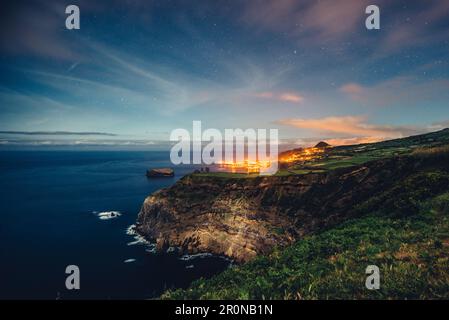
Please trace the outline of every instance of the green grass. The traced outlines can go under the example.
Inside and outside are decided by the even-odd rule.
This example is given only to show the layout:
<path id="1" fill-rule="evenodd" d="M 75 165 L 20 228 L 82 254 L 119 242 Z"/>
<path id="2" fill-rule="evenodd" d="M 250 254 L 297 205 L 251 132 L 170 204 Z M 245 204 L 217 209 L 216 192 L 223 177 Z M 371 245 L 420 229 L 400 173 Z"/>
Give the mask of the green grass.
<path id="1" fill-rule="evenodd" d="M 381 158 L 376 156 L 365 154 L 360 155 L 348 156 L 344 157 L 338 156 L 335 158 L 331 157 L 322 161 L 320 161 L 311 165 L 310 166 L 326 170 L 333 170 L 341 168 L 356 166 L 360 165 L 369 161 L 375 160 Z"/>
<path id="2" fill-rule="evenodd" d="M 313 173 L 320 173 L 325 172 L 325 170 L 305 169 L 281 169 L 274 175 L 277 176 L 282 176 L 301 175 Z"/>
<path id="3" fill-rule="evenodd" d="M 162 295 L 163 299 L 438 299 L 449 299 L 449 192 L 435 196 L 436 191 L 431 188 L 441 188 L 441 182 L 448 191 L 447 174 L 439 172 L 423 172 L 398 183 L 396 188 L 389 190 L 359 206 L 356 210 L 359 215 L 372 209 L 374 213 L 351 220 L 331 229 L 305 238 L 284 249 L 276 249 L 268 256 L 261 256 L 250 262 L 240 266 L 235 266 L 209 280 L 201 279 L 195 282 L 187 289 L 169 290 Z M 371 264 L 378 265 L 381 273 L 381 290 L 370 291 L 365 288 L 365 268 Z M 409 199 L 413 206 L 403 205 L 405 199 Z"/>
<path id="4" fill-rule="evenodd" d="M 347 222 L 336 228 L 318 235 L 310 236 L 283 250 L 277 250 L 267 257 L 260 257 L 250 263 L 232 268 L 208 280 L 195 281 L 186 291 L 180 289 L 167 292 L 161 297 L 167 299 L 397 299 L 449 298 L 449 222 L 448 217 L 429 214 L 402 220 L 389 218 L 369 217 Z M 373 264 L 380 268 L 381 280 L 380 290 L 372 291 L 365 289 L 365 268 Z"/>
<path id="5" fill-rule="evenodd" d="M 368 200 L 360 204 L 354 208 L 355 212 L 359 215 L 376 212 L 387 213 L 392 216 L 399 217 L 405 217 L 419 213 L 425 201 L 433 197 L 438 196 L 436 199 L 440 199 L 438 195 L 446 190 L 449 190 L 449 172 L 434 170 L 436 171 L 420 172 L 410 176 L 402 181 L 398 181 L 392 188 L 372 197 Z"/>
<path id="6" fill-rule="evenodd" d="M 317 167 L 326 170 L 332 170 L 349 167 L 361 165 L 367 162 L 380 159 L 410 154 L 413 152 L 413 148 L 401 146 L 387 147 L 376 147 L 376 145 L 367 145 L 364 147 L 357 146 L 337 147 L 330 150 L 326 158 L 307 164 L 304 167 Z"/>

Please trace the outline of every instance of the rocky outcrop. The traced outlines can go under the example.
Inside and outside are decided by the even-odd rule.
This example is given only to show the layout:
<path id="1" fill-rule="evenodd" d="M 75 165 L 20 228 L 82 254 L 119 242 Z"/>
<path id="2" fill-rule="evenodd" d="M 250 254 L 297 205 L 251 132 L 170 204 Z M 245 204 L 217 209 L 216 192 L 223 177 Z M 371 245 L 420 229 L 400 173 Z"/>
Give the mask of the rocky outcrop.
<path id="1" fill-rule="evenodd" d="M 220 178 L 211 176 L 187 175 L 171 187 L 154 193 L 146 199 L 139 214 L 136 228 L 139 233 L 157 242 L 157 249 L 163 249 L 169 246 L 179 246 L 183 251 L 192 253 L 207 252 L 228 256 L 238 261 L 247 261 L 259 254 L 267 253 L 275 246 L 282 246 L 317 230 L 339 223 L 356 215 L 355 206 L 372 196 L 389 188 L 397 181 L 430 165 L 407 157 L 400 157 L 371 162 L 361 166 L 326 172 L 301 175 L 260 177 L 252 178 Z"/>
<path id="2" fill-rule="evenodd" d="M 146 175 L 146 176 L 150 178 L 159 177 L 173 177 L 174 175 L 174 170 L 170 168 L 157 168 L 159 169 L 155 169 L 147 170 Z"/>
<path id="3" fill-rule="evenodd" d="M 327 148 L 331 146 L 327 143 L 323 141 L 320 141 L 320 142 L 316 144 L 314 148 Z"/>

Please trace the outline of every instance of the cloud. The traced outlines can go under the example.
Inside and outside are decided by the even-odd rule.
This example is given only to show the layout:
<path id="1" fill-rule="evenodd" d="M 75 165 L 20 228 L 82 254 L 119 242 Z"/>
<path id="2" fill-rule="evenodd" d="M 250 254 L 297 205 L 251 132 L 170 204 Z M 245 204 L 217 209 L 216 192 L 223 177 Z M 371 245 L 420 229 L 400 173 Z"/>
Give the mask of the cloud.
<path id="1" fill-rule="evenodd" d="M 423 81 L 418 81 L 416 78 L 408 76 L 400 76 L 384 80 L 372 85 L 368 86 L 353 82 L 345 84 L 338 89 L 356 102 L 378 106 L 391 106 L 397 104 L 415 105 L 432 101 L 447 101 L 449 98 L 449 80 L 445 79 L 435 79 Z"/>
<path id="2" fill-rule="evenodd" d="M 104 139 L 100 140 L 96 139 L 79 139 L 75 140 L 69 139 L 42 139 L 38 140 L 28 139 L 0 139 L 0 149 L 4 150 L 28 148 L 42 150 L 46 148 L 50 150 L 57 148 L 67 149 L 73 149 L 94 150 L 98 149 L 113 150 L 169 150 L 170 143 L 166 141 L 152 140 L 124 140 L 110 139 L 108 140 Z"/>
<path id="3" fill-rule="evenodd" d="M 64 9 L 70 4 L 59 1 L 37 0 L 16 0 L 3 4 L 0 13 L 0 52 L 14 55 L 56 59 L 63 61 L 68 61 L 88 59 L 81 51 L 78 43 L 80 39 L 79 32 L 68 31 L 65 27 L 65 20 L 67 16 Z M 80 8 L 81 16 L 81 29 L 83 29 L 83 21 L 94 20 L 96 16 L 101 14 L 105 16 L 115 12 L 125 12 L 134 16 L 133 21 L 141 24 L 142 28 L 148 25 L 154 12 L 153 8 L 155 4 L 151 1 L 121 0 L 99 1 L 79 0 L 75 3 Z"/>
<path id="4" fill-rule="evenodd" d="M 306 38 L 312 41 L 316 39 L 320 41 L 335 41 L 347 36 L 351 33 L 364 18 L 364 1 L 337 1 L 333 0 L 313 1 L 277 0 L 260 0 L 258 1 L 247 1 L 242 14 L 242 21 L 247 24 L 255 27 L 276 32 L 281 31 L 287 31 L 298 38 Z"/>
<path id="5" fill-rule="evenodd" d="M 449 120 L 444 120 L 446 121 L 440 121 L 432 123 L 429 127 L 430 130 L 432 131 L 436 131 L 449 128 Z"/>
<path id="6" fill-rule="evenodd" d="M 273 92 L 262 92 L 254 94 L 254 97 L 262 99 L 278 100 L 278 101 L 294 103 L 300 103 L 304 101 L 304 97 L 298 93 L 292 92 L 275 93 Z"/>
<path id="7" fill-rule="evenodd" d="M 363 90 L 363 87 L 360 85 L 356 83 L 350 83 L 343 85 L 340 89 L 341 91 L 350 95 L 356 95 L 360 94 Z"/>
<path id="8" fill-rule="evenodd" d="M 291 93 L 284 93 L 279 96 L 279 99 L 283 101 L 290 102 L 299 103 L 303 101 L 304 99 L 303 97 L 297 94 Z"/>
<path id="9" fill-rule="evenodd" d="M 408 1 L 406 5 L 399 5 L 393 1 L 377 0 L 375 4 L 379 6 L 381 11 L 381 31 L 376 33 L 367 31 L 364 22 L 366 18 L 365 8 L 373 3 L 368 0 L 346 0 L 342 1 L 330 0 L 305 0 L 301 1 L 293 0 L 254 0 L 245 2 L 240 14 L 240 21 L 257 32 L 261 34 L 267 31 L 287 36 L 291 42 L 307 47 L 323 48 L 333 50 L 336 58 L 340 58 L 342 51 L 345 57 L 354 56 L 361 60 L 366 57 L 358 55 L 357 50 L 352 50 L 358 46 L 362 46 L 371 48 L 369 57 L 384 58 L 407 48 L 437 45 L 447 40 L 449 36 L 449 29 L 444 26 L 448 18 L 449 2 L 438 0 L 428 0 L 422 3 L 418 1 Z M 344 41 L 349 45 L 345 47 Z"/>
<path id="10" fill-rule="evenodd" d="M 401 126 L 375 125 L 366 123 L 365 117 L 357 117 L 350 116 L 346 117 L 330 117 L 318 119 L 287 119 L 279 121 L 277 123 L 303 129 L 308 129 L 315 133 L 319 133 L 323 135 L 293 140 L 287 138 L 286 143 L 290 149 L 299 146 L 307 147 L 316 145 L 320 141 L 325 141 L 333 146 L 350 145 L 373 143 L 393 139 L 407 137 L 413 135 L 437 131 L 449 128 L 449 120 L 432 123 L 428 125 L 414 126 Z"/>
<path id="11" fill-rule="evenodd" d="M 272 99 L 274 98 L 274 94 L 271 92 L 260 92 L 262 93 L 258 93 L 254 94 L 255 97 L 265 99 Z"/>
<path id="12" fill-rule="evenodd" d="M 379 142 L 385 140 L 384 138 L 376 137 L 354 137 L 350 138 L 341 138 L 337 139 L 333 138 L 328 139 L 324 139 L 327 143 L 333 146 L 352 145 L 362 144 Z"/>
<path id="13" fill-rule="evenodd" d="M 28 55 L 49 58 L 54 58 L 60 60 L 70 60 L 79 57 L 76 48 L 71 41 L 72 37 L 60 26 L 64 26 L 65 16 L 65 9 L 62 4 L 52 3 L 47 1 L 43 2 L 37 1 L 15 1 L 8 4 L 1 10 L 3 14 L 0 18 L 0 52 L 4 52 L 15 55 Z"/>
<path id="14" fill-rule="evenodd" d="M 283 88 L 279 82 L 284 69 L 270 66 L 261 66 L 255 61 L 236 55 L 231 60 L 224 58 L 214 60 L 214 65 L 226 70 L 226 76 L 215 77 L 206 77 L 168 62 L 149 59 L 138 53 L 127 51 L 124 47 L 116 48 L 91 39 L 84 39 L 80 42 L 85 53 L 89 53 L 90 60 L 72 63 L 61 69 L 36 66 L 28 69 L 17 67 L 14 71 L 28 81 L 28 88 L 18 87 L 0 87 L 0 102 L 3 115 L 0 124 L 4 130 L 21 130 L 25 121 L 29 130 L 40 131 L 52 130 L 91 131 L 109 131 L 112 125 L 113 132 L 118 126 L 120 131 L 133 132 L 146 130 L 147 123 L 143 123 L 143 118 L 153 119 L 156 115 L 163 118 L 173 117 L 179 119 L 181 113 L 197 108 L 221 110 L 225 107 L 238 107 L 244 104 L 248 108 L 255 108 L 259 98 L 271 98 L 270 105 L 277 104 L 299 103 L 304 99 L 299 93 Z M 61 117 L 70 117 L 70 128 L 61 128 Z M 37 126 L 34 120 L 38 117 L 47 121 Z M 198 51 L 195 61 L 205 53 Z M 263 92 L 258 99 L 255 92 Z M 173 121 L 169 121 L 168 126 L 173 125 Z M 96 120 L 101 116 L 101 121 Z"/>
<path id="15" fill-rule="evenodd" d="M 422 132 L 423 128 L 412 126 L 403 126 L 381 125 L 370 124 L 366 121 L 366 117 L 358 116 L 337 116 L 333 117 L 328 117 L 313 119 L 300 119 L 302 118 L 285 119 L 277 121 L 276 123 L 302 129 L 306 129 L 323 135 L 339 137 L 364 138 L 376 139 L 381 140 L 389 138 L 399 138 Z"/>
<path id="16" fill-rule="evenodd" d="M 390 31 L 381 44 L 380 51 L 387 54 L 408 48 L 412 46 L 418 47 L 432 43 L 436 44 L 441 41 L 445 41 L 449 35 L 447 28 L 439 29 L 440 24 L 447 21 L 449 9 L 449 1 L 429 0 L 425 2 L 425 6 L 417 8 L 415 14 L 411 17 L 410 13 L 405 9 L 403 14 L 399 9 L 394 21 L 388 25 Z"/>
<path id="17" fill-rule="evenodd" d="M 116 134 L 104 132 L 82 132 L 60 131 L 0 131 L 0 134 L 11 135 L 48 135 L 69 136 L 76 135 L 81 136 L 117 136 Z"/>
<path id="18" fill-rule="evenodd" d="M 94 54 L 92 62 L 97 68 L 85 68 L 71 74 L 30 70 L 22 70 L 26 75 L 35 82 L 52 90 L 65 93 L 64 98 L 69 101 L 83 101 L 87 97 L 96 97 L 98 92 L 103 93 L 97 99 L 104 105 L 113 106 L 122 109 L 132 109 L 167 115 L 173 114 L 174 112 L 192 107 L 210 100 L 212 95 L 198 94 L 202 92 L 221 92 L 217 89 L 213 89 L 215 84 L 210 81 L 206 81 L 173 68 L 169 68 L 139 59 L 139 58 L 90 41 L 83 41 L 84 47 Z M 99 103 L 95 106 L 89 102 L 88 106 L 84 101 L 82 108 L 99 108 Z M 101 80 L 107 75 L 107 80 Z"/>
<path id="19" fill-rule="evenodd" d="M 339 138 L 324 136 L 319 137 L 315 136 L 316 137 L 299 138 L 301 139 L 296 138 L 280 139 L 280 148 L 284 151 L 293 149 L 299 147 L 311 147 L 315 146 L 318 142 L 324 141 L 332 146 L 353 145 L 379 142 L 385 140 L 385 139 L 377 137 L 345 137 Z"/>

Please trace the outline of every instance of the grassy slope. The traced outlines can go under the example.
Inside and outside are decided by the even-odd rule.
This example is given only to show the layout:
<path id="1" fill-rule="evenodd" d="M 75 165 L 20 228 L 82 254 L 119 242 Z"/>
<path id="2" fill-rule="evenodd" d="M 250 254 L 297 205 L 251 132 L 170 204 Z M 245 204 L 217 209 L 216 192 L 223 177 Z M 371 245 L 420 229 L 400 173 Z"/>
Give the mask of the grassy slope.
<path id="1" fill-rule="evenodd" d="M 282 169 L 276 174 L 279 176 L 285 176 L 295 174 L 305 174 L 320 171 L 327 171 L 347 167 L 357 166 L 365 163 L 371 161 L 394 156 L 406 155 L 410 155 L 418 149 L 424 147 L 437 147 L 441 145 L 447 145 L 449 142 L 449 129 L 444 130 L 428 134 L 370 144 L 337 147 L 329 149 L 325 157 L 321 159 L 311 161 L 302 165 L 296 166 L 286 169 Z"/>
<path id="2" fill-rule="evenodd" d="M 195 282 L 186 290 L 167 291 L 162 297 L 168 299 L 342 299 L 358 299 L 363 298 L 386 299 L 399 299 L 449 298 L 449 192 L 423 203 L 420 212 L 409 217 L 385 216 L 372 215 L 349 221 L 335 228 L 316 235 L 310 236 L 283 250 L 275 250 L 270 256 L 260 257 L 251 262 L 241 266 L 236 266 L 208 280 L 201 279 Z M 365 288 L 365 267 L 373 263 L 381 269 L 381 290 L 371 291 Z"/>

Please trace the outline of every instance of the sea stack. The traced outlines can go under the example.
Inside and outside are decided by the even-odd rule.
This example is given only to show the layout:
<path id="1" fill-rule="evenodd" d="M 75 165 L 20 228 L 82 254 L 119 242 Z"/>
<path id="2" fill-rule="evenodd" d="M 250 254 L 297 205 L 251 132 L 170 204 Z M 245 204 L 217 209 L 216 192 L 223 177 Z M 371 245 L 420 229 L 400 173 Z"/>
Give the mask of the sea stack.
<path id="1" fill-rule="evenodd" d="M 146 175 L 148 178 L 163 177 L 174 177 L 174 170 L 170 168 L 155 168 L 157 169 L 153 169 L 147 170 Z"/>

